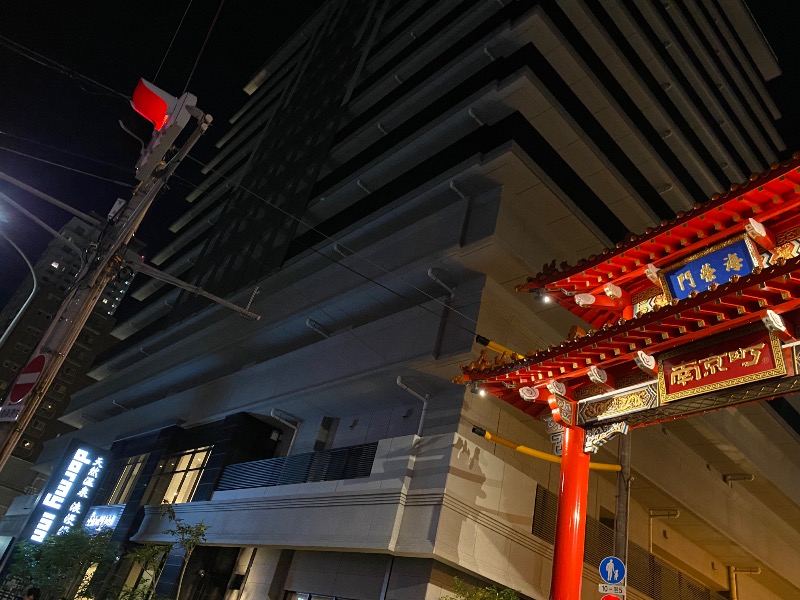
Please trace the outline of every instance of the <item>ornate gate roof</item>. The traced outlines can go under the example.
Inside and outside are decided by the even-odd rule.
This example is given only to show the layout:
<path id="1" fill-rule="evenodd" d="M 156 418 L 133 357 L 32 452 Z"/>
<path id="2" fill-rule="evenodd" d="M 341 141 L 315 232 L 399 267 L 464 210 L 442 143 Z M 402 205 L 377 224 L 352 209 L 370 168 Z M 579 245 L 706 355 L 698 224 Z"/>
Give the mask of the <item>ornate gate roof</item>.
<path id="1" fill-rule="evenodd" d="M 531 353 L 523 358 L 505 353 L 490 359 L 483 351 L 480 359 L 462 368 L 463 374 L 453 381 L 474 384 L 534 416 L 546 410 L 548 405 L 522 399 L 519 389 L 541 387 L 553 379 L 565 385 L 577 400 L 653 379 L 655 365 L 647 360 L 657 354 L 706 337 L 763 319 L 768 310 L 782 316 L 788 331 L 781 335 L 791 337 L 800 303 L 800 152 L 787 163 L 779 164 L 741 184 L 732 184 L 726 193 L 716 195 L 639 236 L 632 235 L 620 243 L 574 265 L 552 263 L 516 289 L 556 301 L 589 325 L 586 331 L 578 329 L 560 345 Z M 696 286 L 691 274 L 678 274 L 686 277 L 688 294 L 675 289 L 675 273 L 702 262 L 704 284 Z M 749 248 L 753 263 L 751 269 L 740 268 L 741 248 Z M 598 373 L 610 373 L 615 384 L 611 386 L 597 381 Z M 724 263 L 711 263 L 715 251 Z M 732 242 L 738 242 L 737 250 L 730 250 Z M 742 273 L 724 273 L 731 268 Z"/>

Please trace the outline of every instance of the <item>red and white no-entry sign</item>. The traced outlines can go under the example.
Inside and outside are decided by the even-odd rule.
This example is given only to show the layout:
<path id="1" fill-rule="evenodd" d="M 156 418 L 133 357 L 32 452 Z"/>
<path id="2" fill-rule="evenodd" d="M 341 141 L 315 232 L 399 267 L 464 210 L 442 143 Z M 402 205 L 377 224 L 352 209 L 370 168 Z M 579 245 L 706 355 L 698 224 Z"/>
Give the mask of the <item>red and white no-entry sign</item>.
<path id="1" fill-rule="evenodd" d="M 30 361 L 23 369 L 20 373 L 11 389 L 8 399 L 8 404 L 17 404 L 27 396 L 38 380 L 42 372 L 46 362 L 46 358 L 44 354 L 39 354 Z"/>

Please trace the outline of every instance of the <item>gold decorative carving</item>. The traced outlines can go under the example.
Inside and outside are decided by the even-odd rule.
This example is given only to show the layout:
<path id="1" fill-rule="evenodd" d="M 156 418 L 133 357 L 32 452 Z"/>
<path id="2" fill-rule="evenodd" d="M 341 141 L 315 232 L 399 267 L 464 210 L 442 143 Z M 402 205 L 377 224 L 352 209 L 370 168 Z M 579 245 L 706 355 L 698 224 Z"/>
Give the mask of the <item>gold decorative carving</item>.
<path id="1" fill-rule="evenodd" d="M 572 403 L 565 399 L 557 396 L 556 400 L 562 420 L 568 424 L 573 424 L 573 416 Z"/>
<path id="2" fill-rule="evenodd" d="M 657 405 L 657 395 L 654 386 L 648 386 L 639 390 L 595 401 L 589 401 L 581 405 L 580 417 L 582 423 L 614 417 L 633 412 L 651 408 Z"/>
<path id="3" fill-rule="evenodd" d="M 787 369 L 784 362 L 780 339 L 775 335 L 765 330 L 761 322 L 706 339 L 700 342 L 669 351 L 659 356 L 659 396 L 661 403 L 671 402 L 688 397 L 707 393 L 729 387 L 748 384 L 760 380 L 786 375 Z M 773 359 L 773 368 L 700 386 L 668 393 L 663 362 L 668 359 L 711 346 L 718 346 L 726 341 L 740 337 L 760 329 L 768 335 Z M 671 374 L 671 382 L 685 373 L 687 378 L 691 376 L 696 380 L 696 373 L 689 371 L 695 363 L 703 366 L 703 372 L 698 369 L 697 374 L 728 370 L 723 364 L 726 357 L 730 361 L 740 361 L 742 366 L 747 367 L 755 366 L 759 362 L 760 353 L 765 343 L 749 348 L 734 348 L 719 355 L 677 365 Z M 676 383 L 681 384 L 679 379 Z"/>
<path id="4" fill-rule="evenodd" d="M 753 401 L 770 399 L 783 395 L 800 391 L 800 374 L 799 376 L 778 378 L 738 387 L 724 389 L 716 392 L 690 398 L 677 402 L 662 404 L 649 410 L 634 413 L 626 417 L 629 426 L 641 426 L 663 421 L 674 419 L 708 411 Z"/>
<path id="5" fill-rule="evenodd" d="M 585 434 L 584 451 L 589 452 L 596 453 L 600 447 L 612 439 L 617 435 L 622 434 L 627 434 L 628 428 L 627 422 L 622 421 L 610 424 L 606 424 L 586 430 Z"/>

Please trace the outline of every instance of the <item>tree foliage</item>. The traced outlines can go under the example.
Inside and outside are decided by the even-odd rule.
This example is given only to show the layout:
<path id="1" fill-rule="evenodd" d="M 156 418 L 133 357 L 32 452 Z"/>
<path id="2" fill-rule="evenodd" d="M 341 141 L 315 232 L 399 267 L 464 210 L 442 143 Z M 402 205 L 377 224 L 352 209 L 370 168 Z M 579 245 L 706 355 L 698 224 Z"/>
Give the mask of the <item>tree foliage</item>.
<path id="1" fill-rule="evenodd" d="M 84 579 L 87 571 L 94 564 L 109 564 L 115 560 L 117 548 L 111 542 L 111 530 L 92 535 L 79 527 L 61 535 L 50 535 L 40 544 L 23 541 L 17 544 L 12 559 L 9 576 L 22 582 L 26 586 L 35 586 L 41 588 L 43 598 L 49 598 L 65 596 L 91 596 L 91 584 Z"/>
<path id="2" fill-rule="evenodd" d="M 168 545 L 146 544 L 138 544 L 133 548 L 125 553 L 125 560 L 139 566 L 144 574 L 135 587 L 124 587 L 117 595 L 118 600 L 156 600 L 155 587 L 164 565 L 165 558 L 172 546 Z"/>
<path id="3" fill-rule="evenodd" d="M 205 536 L 208 526 L 202 521 L 196 524 L 189 524 L 176 515 L 174 507 L 171 503 L 164 502 L 161 506 L 161 514 L 167 518 L 171 526 L 163 531 L 172 537 L 172 541 L 165 544 L 140 544 L 134 549 L 125 554 L 125 558 L 138 565 L 152 575 L 146 579 L 134 588 L 125 587 L 118 595 L 118 600 L 159 600 L 155 595 L 155 588 L 164 566 L 164 558 L 177 547 L 181 549 L 183 556 L 176 597 L 180 598 L 180 593 L 187 565 L 196 547 L 205 540 Z"/>
<path id="4" fill-rule="evenodd" d="M 174 506 L 170 503 L 164 502 L 161 507 L 162 516 L 164 514 L 173 525 L 164 532 L 173 537 L 175 541 L 173 545 L 179 546 L 183 552 L 182 564 L 176 594 L 176 599 L 180 599 L 180 593 L 187 565 L 195 549 L 201 542 L 205 540 L 205 533 L 209 527 L 202 520 L 196 524 L 188 524 L 181 518 L 176 516 Z"/>
<path id="5" fill-rule="evenodd" d="M 452 595 L 444 596 L 439 600 L 520 600 L 519 595 L 515 590 L 507 588 L 499 588 L 495 586 L 475 587 L 469 585 L 457 577 L 453 578 L 453 590 Z"/>

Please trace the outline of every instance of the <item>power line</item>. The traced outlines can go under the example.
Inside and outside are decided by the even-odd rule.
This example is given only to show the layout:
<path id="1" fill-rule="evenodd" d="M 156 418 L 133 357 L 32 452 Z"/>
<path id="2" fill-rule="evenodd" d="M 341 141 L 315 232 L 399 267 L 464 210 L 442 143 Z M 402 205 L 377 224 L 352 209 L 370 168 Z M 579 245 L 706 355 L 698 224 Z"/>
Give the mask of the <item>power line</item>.
<path id="1" fill-rule="evenodd" d="M 189 0 L 187 6 L 175 31 L 167 49 L 153 79 L 153 83 L 155 83 L 166 60 L 166 59 L 170 52 L 180 30 L 193 2 L 193 0 Z"/>
<path id="2" fill-rule="evenodd" d="M 9 133 L 4 131 L 0 131 L 0 135 L 13 139 L 29 143 L 49 149 L 58 152 L 107 166 L 130 173 L 132 172 L 132 168 L 105 161 L 86 155 L 66 150 L 28 138 Z"/>
<path id="3" fill-rule="evenodd" d="M 10 50 L 38 64 L 67 76 L 79 82 L 87 83 L 105 91 L 109 95 L 129 101 L 130 97 L 91 78 L 81 73 L 28 48 L 4 36 L 0 35 L 0 45 L 4 46 Z M 83 91 L 91 92 L 79 85 Z"/>
<path id="4" fill-rule="evenodd" d="M 329 241 L 337 245 L 349 253 L 361 259 L 392 277 L 399 280 L 421 294 L 467 320 L 477 325 L 477 321 L 446 304 L 437 298 L 429 294 L 412 283 L 350 248 L 306 222 L 250 190 L 241 184 L 237 183 L 226 175 L 214 169 L 209 169 L 209 171 L 232 183 L 264 203 L 268 206 L 273 208 Z M 397 293 L 384 286 L 368 276 L 353 271 L 368 280 L 392 292 Z M 191 156 L 187 157 L 206 169 L 206 164 Z M 344 267 L 350 269 L 337 260 L 326 257 Z"/>
<path id="5" fill-rule="evenodd" d="M 199 51 L 192 69 L 186 82 L 185 87 L 182 93 L 186 93 L 194 73 L 199 63 L 201 57 L 210 38 L 212 32 L 223 7 L 225 3 L 225 0 L 221 0 L 219 6 L 208 31 L 205 39 Z"/>
<path id="6" fill-rule="evenodd" d="M 36 161 L 53 166 L 66 170 L 115 184 L 129 188 L 134 188 L 132 184 L 108 178 L 58 163 L 34 156 L 30 154 L 0 146 L 0 151 L 3 151 L 22 156 L 30 159 Z"/>

